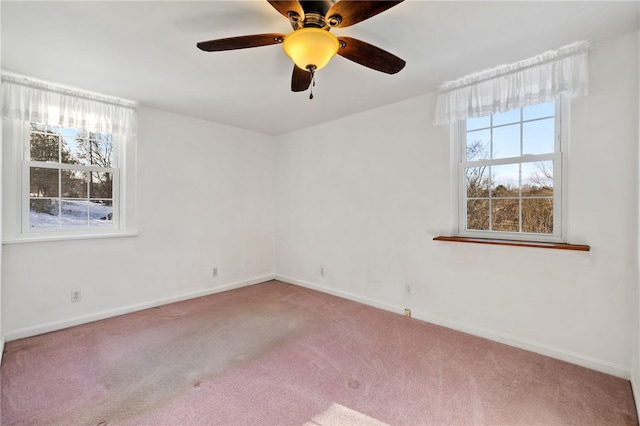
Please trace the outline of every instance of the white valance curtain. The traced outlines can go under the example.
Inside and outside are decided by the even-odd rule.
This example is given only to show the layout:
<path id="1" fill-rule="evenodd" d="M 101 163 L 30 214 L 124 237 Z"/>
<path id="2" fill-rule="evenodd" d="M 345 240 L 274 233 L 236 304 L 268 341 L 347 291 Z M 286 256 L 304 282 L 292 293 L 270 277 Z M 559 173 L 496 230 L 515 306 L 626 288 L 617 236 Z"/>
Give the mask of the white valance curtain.
<path id="1" fill-rule="evenodd" d="M 98 133 L 127 134 L 134 134 L 136 125 L 135 103 L 122 100 L 69 89 L 19 76 L 10 75 L 3 73 L 2 78 L 2 118 L 6 118 L 65 127 L 84 129 Z"/>
<path id="2" fill-rule="evenodd" d="M 537 56 L 508 65 L 504 65 L 467 76 L 441 85 L 438 90 L 434 123 L 440 125 L 473 117 L 480 117 L 557 99 L 560 95 L 579 96 L 588 94 L 588 76 L 587 57 L 591 45 L 587 42 L 577 42 L 553 51 L 549 51 Z"/>

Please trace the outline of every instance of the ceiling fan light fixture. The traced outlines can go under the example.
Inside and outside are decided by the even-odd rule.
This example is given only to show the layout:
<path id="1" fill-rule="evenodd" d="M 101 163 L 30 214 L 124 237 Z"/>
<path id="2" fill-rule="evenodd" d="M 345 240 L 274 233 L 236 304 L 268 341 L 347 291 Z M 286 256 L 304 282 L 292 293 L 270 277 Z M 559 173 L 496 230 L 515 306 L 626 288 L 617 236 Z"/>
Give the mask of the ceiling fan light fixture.
<path id="1" fill-rule="evenodd" d="M 338 39 L 332 34 L 326 30 L 315 28 L 302 28 L 294 31 L 285 37 L 283 44 L 283 49 L 299 68 L 306 70 L 313 66 L 316 71 L 324 67 L 337 52 L 340 46 Z"/>

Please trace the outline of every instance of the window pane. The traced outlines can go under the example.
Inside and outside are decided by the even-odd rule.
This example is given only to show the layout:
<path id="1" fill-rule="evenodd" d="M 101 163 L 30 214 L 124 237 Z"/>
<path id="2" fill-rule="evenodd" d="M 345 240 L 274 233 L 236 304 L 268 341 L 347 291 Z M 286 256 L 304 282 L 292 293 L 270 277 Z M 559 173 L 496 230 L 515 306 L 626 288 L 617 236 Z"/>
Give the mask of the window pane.
<path id="1" fill-rule="evenodd" d="M 493 126 L 504 125 L 502 124 L 518 123 L 520 120 L 520 109 L 514 109 L 503 113 L 493 114 Z"/>
<path id="2" fill-rule="evenodd" d="M 490 122 L 491 116 L 484 116 L 486 117 L 469 118 L 466 123 L 467 123 L 467 129 L 468 131 L 482 128 L 486 128 L 490 127 Z"/>
<path id="3" fill-rule="evenodd" d="M 89 152 L 88 151 L 89 156 L 88 160 L 89 164 L 96 165 L 103 167 L 112 167 L 115 163 L 113 160 L 113 140 L 111 134 L 90 133 Z"/>
<path id="4" fill-rule="evenodd" d="M 55 169 L 32 167 L 30 170 L 30 197 L 59 197 L 59 170 Z"/>
<path id="5" fill-rule="evenodd" d="M 465 169 L 465 174 L 467 185 L 467 198 L 489 197 L 490 182 L 488 167 L 483 166 L 481 167 L 473 167 Z"/>
<path id="6" fill-rule="evenodd" d="M 523 123 L 523 154 L 539 154 L 554 153 L 554 140 L 555 136 L 554 127 L 554 119 L 552 118 Z"/>
<path id="7" fill-rule="evenodd" d="M 527 163 L 522 163 L 522 180 L 523 184 L 522 189 L 522 197 L 552 196 L 554 191 L 553 168 L 553 161 L 543 161 L 545 162 Z"/>
<path id="8" fill-rule="evenodd" d="M 74 128 L 68 128 L 64 127 L 60 129 L 60 135 L 64 138 L 73 138 L 82 137 L 81 135 L 85 133 L 85 131 L 83 130 L 78 129 Z"/>
<path id="9" fill-rule="evenodd" d="M 522 199 L 522 227 L 523 232 L 551 234 L 553 231 L 553 198 L 535 198 L 531 199 Z"/>
<path id="10" fill-rule="evenodd" d="M 493 188 L 491 198 L 517 198 L 519 195 L 519 189 L 517 186 L 500 184 Z"/>
<path id="11" fill-rule="evenodd" d="M 466 229 L 471 230 L 489 230 L 489 199 L 475 199 L 467 201 L 467 214 Z"/>
<path id="12" fill-rule="evenodd" d="M 30 131 L 33 132 L 42 132 L 42 133 L 46 132 L 46 130 L 47 126 L 43 124 L 39 123 L 30 123 Z"/>
<path id="13" fill-rule="evenodd" d="M 71 198 L 87 198 L 87 172 L 74 170 L 62 170 L 61 175 L 61 185 L 62 197 Z"/>
<path id="14" fill-rule="evenodd" d="M 481 130 L 479 131 L 473 131 L 467 132 L 466 143 L 466 155 L 467 161 L 473 161 L 490 158 L 490 148 L 491 134 L 490 130 Z"/>
<path id="15" fill-rule="evenodd" d="M 529 106 L 523 108 L 523 119 L 528 120 L 545 117 L 551 117 L 555 116 L 555 102 L 550 102 Z"/>
<path id="16" fill-rule="evenodd" d="M 46 228 L 59 227 L 59 204 L 57 200 L 47 199 L 30 199 L 30 205 L 29 224 L 30 228 Z"/>
<path id="17" fill-rule="evenodd" d="M 60 134 L 60 128 L 57 126 L 48 125 L 39 123 L 30 123 L 30 131 L 33 132 L 39 132 L 53 134 Z"/>
<path id="18" fill-rule="evenodd" d="M 84 159 L 83 152 L 83 146 L 87 144 L 86 131 L 77 129 L 65 128 L 61 131 L 63 138 L 63 162 L 69 164 L 81 164 L 85 165 L 90 164 Z"/>
<path id="19" fill-rule="evenodd" d="M 113 226 L 113 211 L 112 200 L 97 200 L 89 202 L 90 226 L 97 226 L 104 227 Z"/>
<path id="20" fill-rule="evenodd" d="M 89 198 L 93 199 L 100 198 L 105 199 L 109 199 L 113 198 L 112 187 L 113 177 L 113 173 L 107 172 L 90 172 L 90 194 Z"/>
<path id="21" fill-rule="evenodd" d="M 496 231 L 519 232 L 519 201 L 516 199 L 492 199 L 492 230 Z"/>
<path id="22" fill-rule="evenodd" d="M 61 217 L 61 227 L 67 227 L 88 226 L 88 201 L 68 200 L 62 200 Z"/>
<path id="23" fill-rule="evenodd" d="M 51 134 L 35 133 L 30 133 L 30 160 L 34 161 L 53 162 L 57 163 L 59 160 L 59 137 Z"/>
<path id="24" fill-rule="evenodd" d="M 497 191 L 502 191 L 503 196 L 518 196 L 520 164 L 516 163 L 517 164 L 510 164 L 494 166 L 491 166 L 492 186 L 493 194 Z"/>
<path id="25" fill-rule="evenodd" d="M 520 124 L 516 124 L 493 129 L 493 147 L 492 158 L 508 158 L 520 156 Z"/>

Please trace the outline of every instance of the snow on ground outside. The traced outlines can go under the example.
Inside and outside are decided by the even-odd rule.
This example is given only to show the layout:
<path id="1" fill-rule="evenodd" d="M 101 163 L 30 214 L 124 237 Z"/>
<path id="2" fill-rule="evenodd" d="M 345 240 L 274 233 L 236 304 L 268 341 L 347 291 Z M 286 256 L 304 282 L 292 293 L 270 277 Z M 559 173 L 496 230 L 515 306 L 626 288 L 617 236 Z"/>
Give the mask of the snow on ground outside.
<path id="1" fill-rule="evenodd" d="M 113 225 L 113 220 L 108 220 L 108 214 L 113 212 L 113 207 L 99 203 L 82 201 L 68 201 L 63 201 L 62 214 L 60 218 L 56 215 L 30 210 L 30 228 L 37 228 L 77 227 L 85 227 L 89 226 L 96 227 L 109 227 Z M 89 221 L 87 218 L 87 208 L 89 208 Z"/>

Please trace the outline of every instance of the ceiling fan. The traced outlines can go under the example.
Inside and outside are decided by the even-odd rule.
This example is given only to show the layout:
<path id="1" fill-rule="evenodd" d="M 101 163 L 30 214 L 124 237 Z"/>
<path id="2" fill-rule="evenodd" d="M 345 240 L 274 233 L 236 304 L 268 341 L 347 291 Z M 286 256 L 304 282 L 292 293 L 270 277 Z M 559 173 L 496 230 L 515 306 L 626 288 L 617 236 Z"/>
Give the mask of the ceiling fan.
<path id="1" fill-rule="evenodd" d="M 289 20 L 294 31 L 288 34 L 273 33 L 249 35 L 205 41 L 196 44 L 199 49 L 210 52 L 249 48 L 277 44 L 283 44 L 284 51 L 294 62 L 291 91 L 298 92 L 307 90 L 314 79 L 315 72 L 325 66 L 336 53 L 341 56 L 371 69 L 390 74 L 398 73 L 406 64 L 404 60 L 384 50 L 360 40 L 349 37 L 335 36 L 329 32 L 331 28 L 342 28 L 350 26 L 376 15 L 402 2 L 403 0 L 394 1 L 334 0 L 307 1 L 301 0 L 267 0 L 277 11 Z"/>

